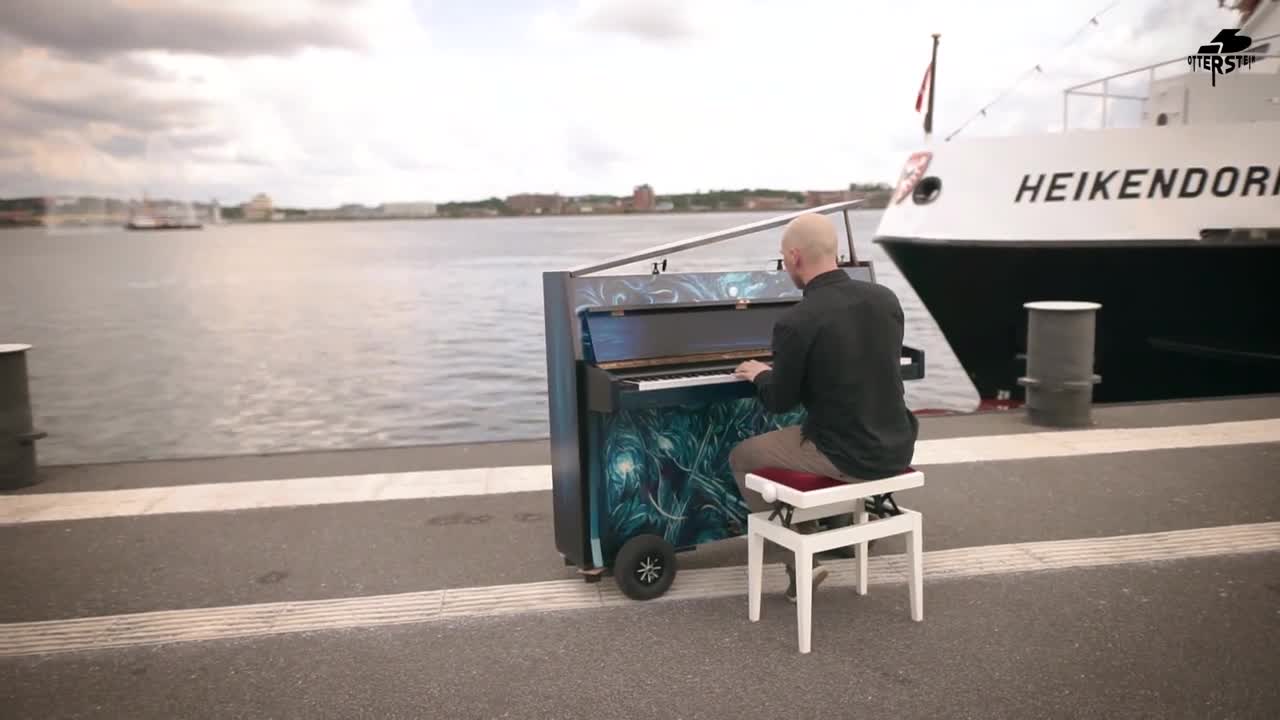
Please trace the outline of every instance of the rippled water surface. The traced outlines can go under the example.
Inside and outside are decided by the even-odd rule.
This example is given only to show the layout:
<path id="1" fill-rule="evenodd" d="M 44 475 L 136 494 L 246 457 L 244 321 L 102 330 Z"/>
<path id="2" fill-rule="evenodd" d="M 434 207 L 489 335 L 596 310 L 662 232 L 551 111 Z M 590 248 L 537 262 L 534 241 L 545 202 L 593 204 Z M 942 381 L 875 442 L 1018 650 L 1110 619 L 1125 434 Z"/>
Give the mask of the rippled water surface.
<path id="1" fill-rule="evenodd" d="M 758 213 L 220 226 L 186 232 L 0 230 L 0 341 L 34 344 L 28 358 L 37 425 L 51 435 L 39 445 L 42 463 L 65 463 L 546 437 L 541 273 L 767 217 Z M 970 409 L 977 397 L 921 303 L 878 246 L 869 242 L 880 213 L 852 213 L 857 253 L 874 261 L 878 279 L 899 293 L 908 318 L 907 342 L 927 350 L 927 379 L 907 384 L 911 406 Z M 778 230 L 670 256 L 667 271 L 767 268 L 777 256 Z M 648 271 L 647 263 L 621 271 Z"/>

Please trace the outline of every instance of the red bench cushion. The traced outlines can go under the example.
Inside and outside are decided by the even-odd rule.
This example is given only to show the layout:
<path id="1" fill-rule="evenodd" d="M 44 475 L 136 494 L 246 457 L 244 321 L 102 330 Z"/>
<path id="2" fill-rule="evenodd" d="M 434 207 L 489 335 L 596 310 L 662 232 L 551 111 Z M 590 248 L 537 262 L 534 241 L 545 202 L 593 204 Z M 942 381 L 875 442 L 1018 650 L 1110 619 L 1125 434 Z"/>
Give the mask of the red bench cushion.
<path id="1" fill-rule="evenodd" d="M 767 467 L 752 471 L 752 473 L 770 480 L 776 483 L 790 487 L 801 492 L 806 492 L 845 485 L 843 481 L 818 474 L 771 467 Z M 914 472 L 913 468 L 907 468 L 902 474 Z"/>
<path id="2" fill-rule="evenodd" d="M 842 481 L 818 474 L 797 471 L 770 467 L 754 470 L 753 474 L 766 478 L 776 483 L 787 486 L 802 492 L 806 492 L 843 485 Z"/>

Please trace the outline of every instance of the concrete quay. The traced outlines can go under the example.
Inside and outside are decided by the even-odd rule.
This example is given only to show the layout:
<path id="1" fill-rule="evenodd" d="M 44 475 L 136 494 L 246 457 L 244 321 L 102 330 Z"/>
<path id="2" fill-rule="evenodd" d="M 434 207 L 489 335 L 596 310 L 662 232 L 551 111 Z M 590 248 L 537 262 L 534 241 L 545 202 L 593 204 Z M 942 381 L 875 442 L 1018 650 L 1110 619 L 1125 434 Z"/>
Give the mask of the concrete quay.
<path id="1" fill-rule="evenodd" d="M 584 584 L 553 550 L 546 441 L 310 453 L 46 468 L 41 485 L 0 496 L 0 718 L 497 718 L 944 717 L 1271 718 L 1280 713 L 1280 396 L 1246 398 L 1096 407 L 1091 430 L 1051 431 L 1031 426 L 1020 411 L 923 418 L 918 464 L 927 484 L 897 498 L 925 515 L 925 620 L 910 622 L 898 539 L 875 546 L 868 596 L 854 594 L 848 561 L 827 559 L 834 573 L 815 598 L 813 654 L 796 654 L 795 607 L 782 599 L 783 573 L 771 566 L 761 623 L 747 622 L 744 540 L 727 540 L 679 556 L 680 572 L 668 597 L 645 604 L 626 600 L 611 582 Z"/>

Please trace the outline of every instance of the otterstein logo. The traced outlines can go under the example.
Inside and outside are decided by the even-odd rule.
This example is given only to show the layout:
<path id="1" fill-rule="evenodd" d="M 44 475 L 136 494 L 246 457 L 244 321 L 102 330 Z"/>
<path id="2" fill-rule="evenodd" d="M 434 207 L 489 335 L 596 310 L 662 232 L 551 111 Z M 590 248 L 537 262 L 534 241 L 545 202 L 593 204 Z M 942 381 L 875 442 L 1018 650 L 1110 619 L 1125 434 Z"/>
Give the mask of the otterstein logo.
<path id="1" fill-rule="evenodd" d="M 1188 199 L 1208 195 L 1221 198 L 1232 197 L 1259 197 L 1280 195 L 1280 167 L 1253 165 L 1245 167 L 1241 166 L 1166 168 L 1137 168 L 1078 172 L 1074 171 L 1023 175 L 1015 195 L 1015 203 L 1152 199 Z"/>
<path id="2" fill-rule="evenodd" d="M 1226 75 L 1241 67 L 1250 68 L 1255 59 L 1254 54 L 1241 54 L 1252 45 L 1252 37 L 1239 35 L 1239 29 L 1222 29 L 1210 43 L 1199 48 L 1198 53 L 1187 56 L 1187 61 L 1193 72 L 1198 68 L 1209 71 L 1211 75 L 1211 84 L 1216 87 L 1216 78 L 1219 73 Z"/>

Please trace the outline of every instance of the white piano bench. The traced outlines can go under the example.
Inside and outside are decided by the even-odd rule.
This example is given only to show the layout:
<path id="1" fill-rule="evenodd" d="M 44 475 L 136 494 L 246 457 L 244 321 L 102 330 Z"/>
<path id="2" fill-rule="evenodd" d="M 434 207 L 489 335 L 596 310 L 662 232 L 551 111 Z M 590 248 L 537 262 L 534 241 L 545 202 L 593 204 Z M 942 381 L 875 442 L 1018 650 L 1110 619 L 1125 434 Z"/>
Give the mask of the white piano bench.
<path id="1" fill-rule="evenodd" d="M 924 486 L 924 474 L 914 469 L 893 477 L 857 483 L 847 483 L 819 475 L 766 467 L 746 475 L 746 486 L 760 493 L 776 509 L 747 516 L 749 620 L 759 622 L 762 596 L 764 541 L 769 540 L 795 553 L 797 617 L 799 653 L 809 653 L 811 648 L 813 559 L 816 554 L 838 548 L 856 546 L 856 585 L 859 596 L 867 593 L 868 541 L 899 534 L 906 534 L 910 614 L 913 621 L 923 621 L 922 515 L 918 512 L 899 507 L 892 501 L 891 492 Z M 803 535 L 791 528 L 792 524 L 848 514 L 853 514 L 854 524 Z M 882 510 L 887 499 L 897 512 L 869 523 L 868 504 Z"/>

